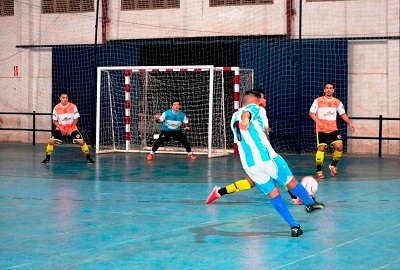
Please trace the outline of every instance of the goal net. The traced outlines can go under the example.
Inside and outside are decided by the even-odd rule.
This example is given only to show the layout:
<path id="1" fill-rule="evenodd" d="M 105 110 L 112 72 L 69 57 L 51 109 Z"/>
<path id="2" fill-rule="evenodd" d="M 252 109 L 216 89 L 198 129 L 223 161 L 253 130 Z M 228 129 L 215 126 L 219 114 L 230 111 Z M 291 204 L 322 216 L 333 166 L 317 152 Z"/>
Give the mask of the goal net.
<path id="1" fill-rule="evenodd" d="M 234 110 L 234 96 L 240 96 L 240 92 L 253 87 L 253 70 L 241 70 L 237 67 L 223 68 L 216 67 L 211 66 L 171 66 L 99 67 L 97 79 L 96 153 L 119 152 L 149 152 L 159 133 L 161 125 L 154 121 L 154 115 L 170 109 L 172 100 L 176 99 L 180 100 L 182 110 L 189 119 L 190 130 L 184 132 L 192 147 L 192 151 L 197 154 L 206 154 L 210 157 L 226 155 L 233 146 L 233 141 L 229 127 L 230 118 Z M 186 153 L 184 148 L 179 142 L 171 141 L 158 148 L 157 153 Z"/>

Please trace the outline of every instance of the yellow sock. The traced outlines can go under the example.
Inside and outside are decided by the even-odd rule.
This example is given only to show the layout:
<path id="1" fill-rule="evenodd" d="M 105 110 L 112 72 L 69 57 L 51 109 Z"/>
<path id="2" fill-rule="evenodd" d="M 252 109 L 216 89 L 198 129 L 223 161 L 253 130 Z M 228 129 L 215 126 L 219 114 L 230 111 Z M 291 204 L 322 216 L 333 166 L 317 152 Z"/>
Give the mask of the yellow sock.
<path id="1" fill-rule="evenodd" d="M 324 160 L 324 152 L 322 151 L 317 151 L 316 156 L 316 164 L 318 165 L 322 165 Z"/>
<path id="2" fill-rule="evenodd" d="M 337 151 L 336 149 L 333 153 L 333 161 L 339 161 L 341 159 L 342 155 L 342 151 Z"/>
<path id="3" fill-rule="evenodd" d="M 88 156 L 90 153 L 89 149 L 86 143 L 85 144 L 81 146 L 81 148 L 82 152 L 86 155 L 84 156 Z"/>
<path id="4" fill-rule="evenodd" d="M 53 152 L 54 148 L 54 146 L 49 144 L 48 144 L 46 148 L 46 154 L 47 156 L 51 156 Z"/>
<path id="5" fill-rule="evenodd" d="M 238 192 L 245 190 L 251 189 L 251 187 L 249 183 L 246 179 L 241 179 L 243 180 L 239 180 L 234 183 L 227 186 L 226 187 L 227 192 L 228 194 Z"/>

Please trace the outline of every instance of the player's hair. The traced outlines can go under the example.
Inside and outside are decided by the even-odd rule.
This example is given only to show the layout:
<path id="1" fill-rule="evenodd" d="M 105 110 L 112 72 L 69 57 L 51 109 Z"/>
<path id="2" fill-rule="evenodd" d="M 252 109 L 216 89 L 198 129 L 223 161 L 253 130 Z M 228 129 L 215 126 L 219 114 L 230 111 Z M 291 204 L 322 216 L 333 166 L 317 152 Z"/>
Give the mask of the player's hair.
<path id="1" fill-rule="evenodd" d="M 324 85 L 324 87 L 325 89 L 328 84 L 333 86 L 334 90 L 335 88 L 335 86 L 333 82 L 326 82 Z"/>
<path id="2" fill-rule="evenodd" d="M 263 89 L 258 88 L 255 88 L 251 90 L 257 91 L 262 95 L 265 97 L 265 93 Z"/>
<path id="3" fill-rule="evenodd" d="M 259 88 L 255 88 L 251 90 L 256 91 L 262 94 L 264 94 L 264 90 Z"/>
<path id="4" fill-rule="evenodd" d="M 180 100 L 176 99 L 173 99 L 171 102 L 171 106 L 176 102 L 178 102 L 180 105 Z"/>
<path id="5" fill-rule="evenodd" d="M 67 92 L 66 91 L 62 91 L 59 96 L 60 97 L 65 94 L 65 95 L 69 96 Z"/>
<path id="6" fill-rule="evenodd" d="M 254 89 L 252 90 L 247 90 L 244 95 L 245 96 L 251 95 L 257 97 L 257 98 L 261 98 L 261 94 L 258 90 L 254 90 Z"/>

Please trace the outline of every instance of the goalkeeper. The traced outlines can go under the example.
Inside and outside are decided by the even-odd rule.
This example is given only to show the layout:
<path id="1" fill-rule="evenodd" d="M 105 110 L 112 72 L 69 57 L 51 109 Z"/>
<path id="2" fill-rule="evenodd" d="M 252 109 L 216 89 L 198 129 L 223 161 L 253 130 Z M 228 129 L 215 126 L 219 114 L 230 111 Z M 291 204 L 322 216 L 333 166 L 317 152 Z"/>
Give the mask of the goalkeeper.
<path id="1" fill-rule="evenodd" d="M 83 153 L 86 157 L 88 164 L 94 164 L 94 162 L 90 156 L 90 152 L 88 147 L 79 131 L 77 127 L 78 119 L 80 116 L 76 105 L 68 101 L 68 93 L 62 91 L 59 97 L 60 103 L 54 107 L 52 117 L 53 123 L 57 128 L 52 132 L 52 136 L 46 148 L 46 158 L 40 164 L 48 164 L 54 149 L 54 144 L 62 144 L 67 137 L 71 138 L 73 142 L 79 144 Z"/>
<path id="2" fill-rule="evenodd" d="M 148 162 L 149 161 L 153 160 L 155 153 L 166 141 L 170 141 L 172 139 L 176 140 L 182 143 L 188 154 L 188 158 L 192 160 L 197 160 L 196 156 L 192 152 L 191 147 L 185 135 L 182 131 L 181 127 L 183 123 L 184 130 L 189 130 L 188 119 L 184 113 L 180 109 L 180 101 L 175 99 L 171 102 L 171 108 L 160 115 L 155 115 L 155 121 L 158 123 L 162 123 L 161 130 L 160 134 L 158 138 L 155 142 L 150 153 L 147 157 Z"/>

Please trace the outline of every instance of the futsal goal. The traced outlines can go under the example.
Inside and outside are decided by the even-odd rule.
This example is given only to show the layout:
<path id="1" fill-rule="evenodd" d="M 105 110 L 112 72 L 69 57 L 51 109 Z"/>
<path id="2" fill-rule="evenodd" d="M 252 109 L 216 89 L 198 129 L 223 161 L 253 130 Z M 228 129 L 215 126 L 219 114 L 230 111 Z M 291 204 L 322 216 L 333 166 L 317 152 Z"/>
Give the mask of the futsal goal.
<path id="1" fill-rule="evenodd" d="M 190 143 L 195 154 L 205 154 L 211 157 L 227 155 L 230 149 L 233 149 L 233 138 L 229 129 L 229 122 L 232 114 L 239 105 L 240 92 L 253 88 L 254 76 L 253 70 L 234 67 L 215 67 L 211 65 L 204 66 L 141 66 L 119 67 L 98 67 L 97 78 L 96 153 L 119 152 L 149 152 L 160 131 L 161 125 L 155 122 L 154 115 L 170 109 L 172 100 L 177 98 L 181 104 L 181 109 L 189 119 L 190 130 L 184 132 Z M 186 153 L 183 147 L 179 142 L 171 141 L 160 147 L 157 153 Z"/>

